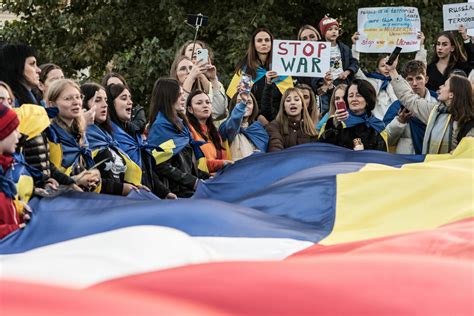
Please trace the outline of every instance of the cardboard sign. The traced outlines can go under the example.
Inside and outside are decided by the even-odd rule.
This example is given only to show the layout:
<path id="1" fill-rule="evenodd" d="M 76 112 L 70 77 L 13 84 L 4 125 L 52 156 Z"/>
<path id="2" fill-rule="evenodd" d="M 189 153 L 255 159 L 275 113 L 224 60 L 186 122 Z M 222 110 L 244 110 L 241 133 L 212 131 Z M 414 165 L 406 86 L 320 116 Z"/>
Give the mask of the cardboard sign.
<path id="1" fill-rule="evenodd" d="M 271 70 L 276 71 L 278 75 L 287 75 L 307 77 L 324 77 L 324 75 L 330 68 L 330 48 L 331 44 L 327 42 L 301 41 L 291 40 L 274 40 L 273 43 L 272 65 Z"/>
<path id="2" fill-rule="evenodd" d="M 376 7 L 374 8 L 360 8 L 358 11 L 358 31 L 360 35 L 359 39 L 356 43 L 356 50 L 365 53 L 391 53 L 396 46 L 402 47 L 402 53 L 414 52 L 420 50 L 420 42 L 416 35 L 420 31 L 421 25 L 419 14 L 417 8 L 411 7 Z"/>
<path id="3" fill-rule="evenodd" d="M 444 30 L 446 31 L 457 30 L 461 24 L 468 28 L 474 28 L 474 3 L 463 3 L 451 4 L 443 5 L 443 16 Z"/>

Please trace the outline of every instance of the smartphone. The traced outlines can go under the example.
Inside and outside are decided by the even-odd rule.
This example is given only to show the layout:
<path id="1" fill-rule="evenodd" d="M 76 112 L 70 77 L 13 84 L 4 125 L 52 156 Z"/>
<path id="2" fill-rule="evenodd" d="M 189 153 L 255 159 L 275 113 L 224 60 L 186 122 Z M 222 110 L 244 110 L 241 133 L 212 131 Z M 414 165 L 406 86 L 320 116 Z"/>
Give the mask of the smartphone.
<path id="1" fill-rule="evenodd" d="M 389 57 L 389 58 L 386 63 L 388 65 L 392 65 L 401 52 L 402 48 L 397 46 L 393 51 Z"/>
<path id="2" fill-rule="evenodd" d="M 246 93 L 250 93 L 251 89 L 251 84 L 252 78 L 250 75 L 243 73 L 240 80 L 239 86 L 243 87 L 243 91 L 242 92 Z"/>
<path id="3" fill-rule="evenodd" d="M 187 23 L 193 26 L 199 26 L 199 27 L 208 25 L 208 17 L 201 14 L 188 14 L 187 17 Z"/>
<path id="4" fill-rule="evenodd" d="M 207 62 L 208 62 L 209 58 L 209 54 L 208 49 L 197 49 L 196 57 L 197 61 L 203 60 Z"/>
<path id="5" fill-rule="evenodd" d="M 346 110 L 346 105 L 344 100 L 338 100 L 340 101 L 336 101 L 335 104 L 337 110 Z"/>

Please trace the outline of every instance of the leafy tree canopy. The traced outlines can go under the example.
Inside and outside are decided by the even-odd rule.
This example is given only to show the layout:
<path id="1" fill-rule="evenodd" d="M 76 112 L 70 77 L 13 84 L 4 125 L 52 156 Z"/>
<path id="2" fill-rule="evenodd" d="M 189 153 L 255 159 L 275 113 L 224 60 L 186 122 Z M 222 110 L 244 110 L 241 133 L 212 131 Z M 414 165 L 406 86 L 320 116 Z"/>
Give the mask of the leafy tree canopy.
<path id="1" fill-rule="evenodd" d="M 40 63 L 53 62 L 61 66 L 67 75 L 77 77 L 78 70 L 90 68 L 90 77 L 84 80 L 99 80 L 107 72 L 106 65 L 112 64 L 115 71 L 124 75 L 133 91 L 135 101 L 145 105 L 155 80 L 161 76 L 167 76 L 176 51 L 185 41 L 193 38 L 194 30 L 184 23 L 187 14 L 200 12 L 209 17 L 209 25 L 200 29 L 199 38 L 207 43 L 215 52 L 215 63 L 222 81 L 227 84 L 237 63 L 244 55 L 251 34 L 256 27 L 268 27 L 278 39 L 295 39 L 300 25 L 309 24 L 317 27 L 320 19 L 327 13 L 339 19 L 343 28 L 342 41 L 351 44 L 350 36 L 357 30 L 357 9 L 362 7 L 383 6 L 409 6 L 418 7 L 426 39 L 425 46 L 429 49 L 436 39 L 436 34 L 442 30 L 442 6 L 445 1 L 423 0 L 385 1 L 355 0 L 343 2 L 339 0 L 288 0 L 234 1 L 146 0 L 100 0 L 82 1 L 24 0 L 24 1 L 3 1 L 2 8 L 20 16 L 19 20 L 6 23 L 0 34 L 3 41 L 13 42 L 24 41 L 36 48 Z M 362 54 L 361 65 L 373 69 L 376 55 Z M 412 54 L 405 54 L 404 59 L 413 58 Z M 464 1 L 453 0 L 449 3 Z"/>

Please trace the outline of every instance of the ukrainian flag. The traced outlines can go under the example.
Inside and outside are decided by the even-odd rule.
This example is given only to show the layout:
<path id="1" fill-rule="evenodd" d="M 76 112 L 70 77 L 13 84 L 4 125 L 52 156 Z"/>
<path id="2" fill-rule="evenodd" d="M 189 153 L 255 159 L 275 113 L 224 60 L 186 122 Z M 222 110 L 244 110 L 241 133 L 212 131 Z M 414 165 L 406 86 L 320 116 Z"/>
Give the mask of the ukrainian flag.
<path id="1" fill-rule="evenodd" d="M 291 76 L 280 76 L 273 80 L 282 95 L 289 88 L 294 87 L 293 80 Z M 231 99 L 237 92 L 237 87 L 240 82 L 241 78 L 242 71 L 238 71 L 240 72 L 235 73 L 231 80 L 226 92 L 227 96 Z M 260 66 L 257 69 L 257 77 L 253 81 L 254 83 L 260 80 L 265 80 L 264 78 L 267 70 Z"/>
<path id="2" fill-rule="evenodd" d="M 200 146 L 206 143 L 204 142 L 195 141 L 192 136 L 190 131 L 185 122 L 181 121 L 183 125 L 183 129 L 180 133 L 173 124 L 160 112 L 159 112 L 150 130 L 148 137 L 148 146 L 152 148 L 151 151 L 157 165 L 166 161 L 167 161 L 177 154 L 179 154 L 187 145 L 191 145 L 198 163 L 198 168 L 203 171 L 209 173 L 207 166 L 206 159 L 200 147 Z"/>

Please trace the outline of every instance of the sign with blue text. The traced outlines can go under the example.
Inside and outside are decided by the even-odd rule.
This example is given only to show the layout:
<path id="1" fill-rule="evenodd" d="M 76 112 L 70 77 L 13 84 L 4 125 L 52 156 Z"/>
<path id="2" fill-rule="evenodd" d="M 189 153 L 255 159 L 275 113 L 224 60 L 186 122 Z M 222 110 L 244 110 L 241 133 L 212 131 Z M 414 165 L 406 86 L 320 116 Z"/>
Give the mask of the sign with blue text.
<path id="1" fill-rule="evenodd" d="M 374 7 L 372 8 L 360 8 L 358 11 L 358 31 L 360 34 L 359 39 L 356 43 L 356 50 L 365 53 L 391 53 L 396 46 L 401 47 L 403 54 L 420 50 L 420 41 L 417 37 L 421 27 L 421 24 L 418 9 L 414 7 Z"/>

